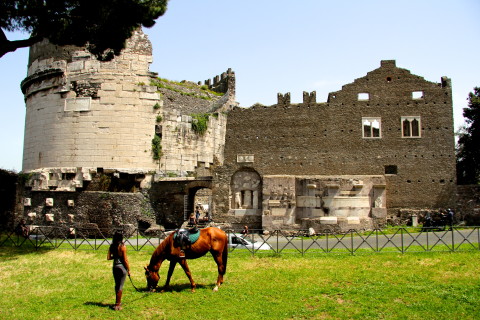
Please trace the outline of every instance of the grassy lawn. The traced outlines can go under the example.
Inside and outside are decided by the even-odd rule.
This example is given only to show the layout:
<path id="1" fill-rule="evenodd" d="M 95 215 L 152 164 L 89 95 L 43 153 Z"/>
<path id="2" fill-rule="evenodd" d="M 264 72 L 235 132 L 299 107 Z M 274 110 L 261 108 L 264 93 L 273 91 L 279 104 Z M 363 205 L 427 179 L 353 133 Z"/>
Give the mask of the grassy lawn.
<path id="1" fill-rule="evenodd" d="M 217 274 L 215 262 L 209 256 L 188 262 L 198 286 L 196 293 L 191 293 L 188 280 L 178 265 L 172 279 L 172 292 L 162 293 L 151 293 L 144 291 L 145 285 L 143 267 L 148 263 L 152 250 L 139 252 L 129 251 L 133 281 L 142 291 L 136 292 L 128 280 L 124 287 L 123 311 L 114 311 L 109 308 L 114 302 L 114 284 L 111 272 L 111 262 L 106 260 L 106 249 L 97 251 L 49 250 L 34 251 L 0 246 L 0 319 L 423 319 L 480 319 L 480 274 L 478 270 L 480 251 L 448 253 L 410 253 L 406 254 L 388 253 L 351 256 L 330 254 L 319 257 L 283 254 L 279 256 L 271 254 L 252 256 L 247 252 L 234 251 L 230 255 L 224 284 L 217 293 L 212 291 Z M 162 265 L 160 285 L 164 283 L 169 262 Z"/>

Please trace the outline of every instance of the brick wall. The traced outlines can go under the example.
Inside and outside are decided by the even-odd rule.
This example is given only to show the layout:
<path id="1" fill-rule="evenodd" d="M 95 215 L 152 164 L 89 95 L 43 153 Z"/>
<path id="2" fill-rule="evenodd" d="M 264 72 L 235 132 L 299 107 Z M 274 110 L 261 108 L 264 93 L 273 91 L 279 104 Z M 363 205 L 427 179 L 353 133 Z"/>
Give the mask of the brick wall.
<path id="1" fill-rule="evenodd" d="M 330 93 L 326 103 L 316 103 L 308 93 L 303 104 L 289 104 L 288 95 L 279 95 L 279 103 L 271 106 L 256 106 L 249 108 L 236 108 L 228 114 L 225 154 L 225 165 L 217 170 L 216 208 L 219 215 L 228 214 L 229 181 L 234 172 L 244 167 L 249 167 L 257 171 L 261 176 L 286 174 L 298 176 L 313 175 L 386 175 L 387 207 L 392 214 L 404 207 L 441 207 L 452 206 L 455 196 L 455 163 L 453 118 L 451 88 L 449 78 L 442 78 L 440 83 L 429 82 L 405 69 L 397 68 L 394 61 L 381 61 L 381 67 L 345 86 L 339 91 Z M 416 116 L 421 118 L 420 138 L 402 138 L 401 117 Z M 380 138 L 362 138 L 362 119 L 366 117 L 379 119 L 381 124 Z M 254 155 L 253 163 L 237 163 L 238 154 Z M 412 97 L 412 92 L 421 92 L 418 98 Z M 358 93 L 367 93 L 359 99 Z"/>

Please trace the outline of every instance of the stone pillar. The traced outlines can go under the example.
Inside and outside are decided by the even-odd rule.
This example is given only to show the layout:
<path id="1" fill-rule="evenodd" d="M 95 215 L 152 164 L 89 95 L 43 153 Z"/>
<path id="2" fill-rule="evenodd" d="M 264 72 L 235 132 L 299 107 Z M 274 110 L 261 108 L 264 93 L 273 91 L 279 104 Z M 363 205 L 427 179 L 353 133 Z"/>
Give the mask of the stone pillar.
<path id="1" fill-rule="evenodd" d="M 258 209 L 258 190 L 254 190 L 253 193 L 253 201 L 252 208 L 254 209 Z"/>
<path id="2" fill-rule="evenodd" d="M 412 223 L 412 227 L 417 227 L 418 225 L 418 219 L 417 214 L 416 216 L 415 214 L 411 216 Z"/>
<path id="3" fill-rule="evenodd" d="M 248 208 L 252 208 L 252 191 L 250 190 L 246 190 L 244 191 L 243 208 L 248 209 Z"/>

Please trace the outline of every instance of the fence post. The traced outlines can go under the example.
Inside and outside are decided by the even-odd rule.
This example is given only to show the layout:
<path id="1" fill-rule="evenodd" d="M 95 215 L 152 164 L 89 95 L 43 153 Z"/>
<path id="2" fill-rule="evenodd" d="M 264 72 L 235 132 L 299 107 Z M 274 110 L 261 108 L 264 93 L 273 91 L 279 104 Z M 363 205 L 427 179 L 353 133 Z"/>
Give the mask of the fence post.
<path id="1" fill-rule="evenodd" d="M 455 252 L 455 245 L 454 238 L 453 225 L 450 225 L 451 238 L 452 244 L 452 251 Z"/>

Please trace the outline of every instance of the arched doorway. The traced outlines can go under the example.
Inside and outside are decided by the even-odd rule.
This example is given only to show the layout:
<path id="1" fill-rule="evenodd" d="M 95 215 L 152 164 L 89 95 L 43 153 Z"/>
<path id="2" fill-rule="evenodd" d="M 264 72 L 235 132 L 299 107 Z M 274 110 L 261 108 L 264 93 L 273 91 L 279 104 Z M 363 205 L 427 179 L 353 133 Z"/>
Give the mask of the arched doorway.
<path id="1" fill-rule="evenodd" d="M 187 191 L 184 197 L 184 219 L 187 220 L 190 216 L 190 215 L 196 211 L 197 207 L 201 218 L 204 219 L 206 215 L 209 221 L 212 219 L 212 198 L 211 181 L 199 180 L 192 182 L 187 185 Z"/>

